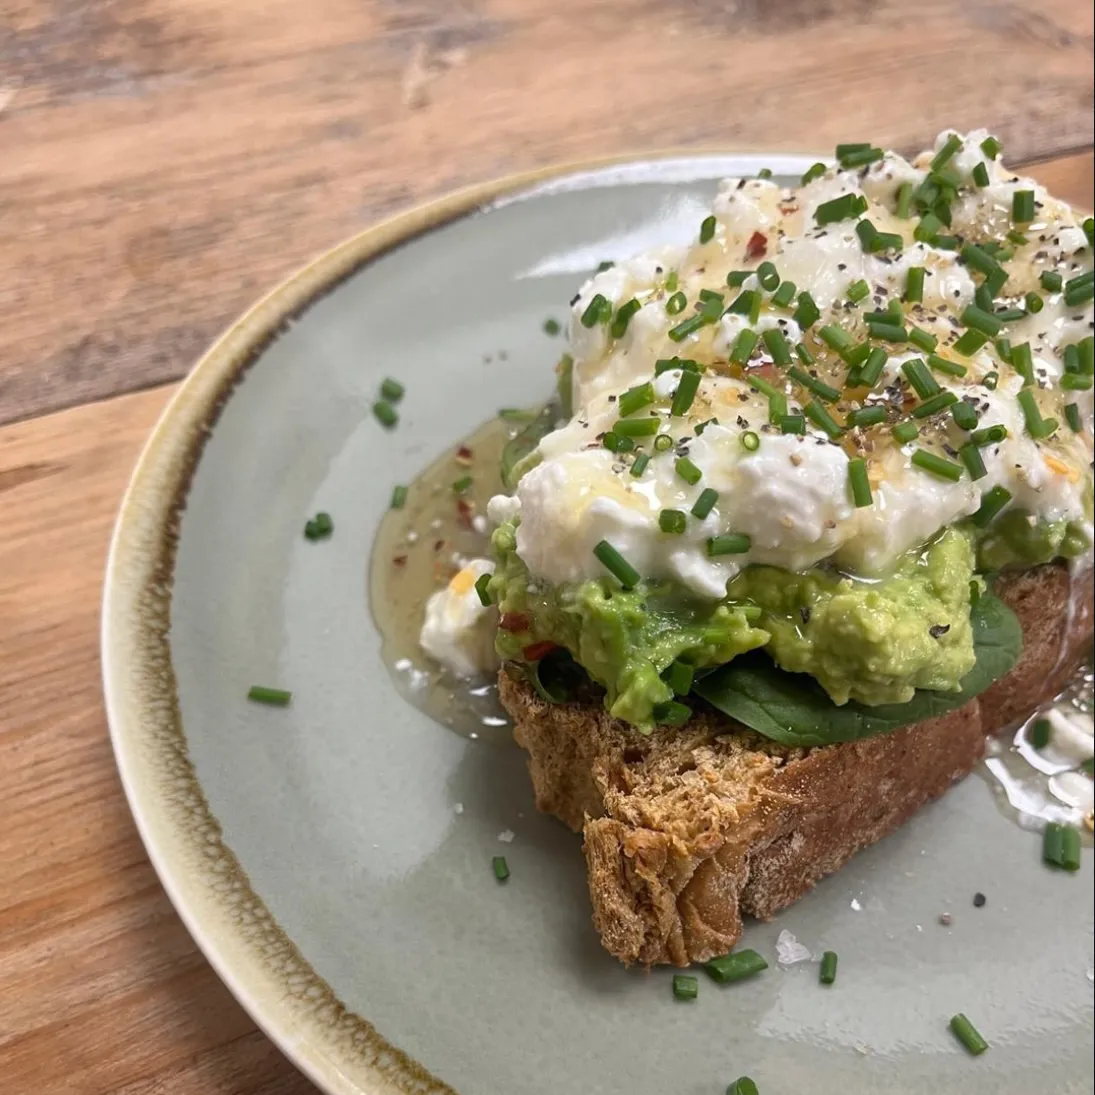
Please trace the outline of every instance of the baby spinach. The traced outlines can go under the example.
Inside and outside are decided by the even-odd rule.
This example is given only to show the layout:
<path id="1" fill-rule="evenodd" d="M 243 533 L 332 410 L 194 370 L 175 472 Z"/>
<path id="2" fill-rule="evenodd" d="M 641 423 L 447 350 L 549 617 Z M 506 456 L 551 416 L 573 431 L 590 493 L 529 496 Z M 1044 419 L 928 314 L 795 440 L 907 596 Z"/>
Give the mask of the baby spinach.
<path id="1" fill-rule="evenodd" d="M 812 677 L 782 671 L 761 651 L 746 654 L 695 681 L 692 690 L 718 710 L 764 736 L 785 745 L 803 747 L 826 745 L 889 732 L 959 708 L 1009 671 L 1018 660 L 1023 644 L 1021 625 L 1008 607 L 994 595 L 984 592 L 970 611 L 976 662 L 957 692 L 918 690 L 908 703 L 868 707 L 853 701 L 837 707 Z"/>

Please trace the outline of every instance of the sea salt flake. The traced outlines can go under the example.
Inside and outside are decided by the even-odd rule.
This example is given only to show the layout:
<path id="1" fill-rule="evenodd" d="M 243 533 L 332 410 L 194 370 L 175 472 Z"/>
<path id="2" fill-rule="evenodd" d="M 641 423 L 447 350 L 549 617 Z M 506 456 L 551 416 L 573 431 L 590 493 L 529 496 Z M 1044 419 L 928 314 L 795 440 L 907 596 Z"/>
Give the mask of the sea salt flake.
<path id="1" fill-rule="evenodd" d="M 499 833 L 497 838 L 500 842 L 507 843 L 511 843 L 515 838 L 515 834 L 512 830 L 506 829 Z"/>
<path id="2" fill-rule="evenodd" d="M 812 957 L 810 950 L 804 945 L 800 943 L 792 933 L 786 930 L 781 930 L 776 943 L 777 959 L 780 965 L 790 965 L 804 961 L 809 961 Z"/>

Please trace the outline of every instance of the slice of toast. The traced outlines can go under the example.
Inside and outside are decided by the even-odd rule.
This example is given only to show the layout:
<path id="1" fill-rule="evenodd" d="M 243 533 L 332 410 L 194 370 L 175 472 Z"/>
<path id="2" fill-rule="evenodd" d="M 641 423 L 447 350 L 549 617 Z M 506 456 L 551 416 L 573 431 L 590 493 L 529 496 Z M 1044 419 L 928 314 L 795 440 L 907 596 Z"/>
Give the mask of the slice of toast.
<path id="1" fill-rule="evenodd" d="M 1003 574 L 995 590 L 1017 615 L 1024 631 L 1024 655 L 1008 675 L 960 709 L 903 729 L 854 742 L 809 749 L 783 747 L 750 731 L 710 708 L 702 706 L 684 728 L 659 730 L 646 737 L 608 715 L 598 703 L 546 704 L 528 684 L 500 673 L 500 698 L 515 722 L 515 739 L 526 749 L 538 807 L 584 833 L 594 923 L 607 950 L 625 963 L 686 965 L 729 952 L 741 935 L 743 914 L 765 919 L 798 899 L 858 851 L 896 829 L 918 809 L 970 772 L 985 751 L 985 736 L 1003 730 L 1061 691 L 1092 643 L 1092 570 L 1073 576 L 1062 564 Z"/>

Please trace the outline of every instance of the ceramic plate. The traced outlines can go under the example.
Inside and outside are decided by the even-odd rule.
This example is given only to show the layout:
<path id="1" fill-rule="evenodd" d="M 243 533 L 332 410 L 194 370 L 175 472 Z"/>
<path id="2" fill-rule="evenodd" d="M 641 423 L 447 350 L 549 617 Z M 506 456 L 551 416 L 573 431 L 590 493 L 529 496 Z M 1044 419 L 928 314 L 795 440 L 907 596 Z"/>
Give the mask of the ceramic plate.
<path id="1" fill-rule="evenodd" d="M 753 174 L 762 164 L 796 177 L 814 157 L 700 156 L 588 167 L 506 181 L 453 196 L 372 229 L 309 266 L 253 309 L 216 344 L 177 393 L 143 454 L 123 506 L 110 559 L 104 607 L 104 676 L 111 731 L 125 788 L 146 845 L 169 895 L 207 957 L 261 1027 L 328 1093 L 504 1095 L 720 1095 L 737 1076 L 751 1075 L 763 1094 L 1092 1091 L 1092 854 L 1077 877 L 1050 873 L 1040 862 L 1039 841 L 1001 813 L 986 782 L 973 776 L 894 835 L 865 852 L 773 923 L 750 925 L 743 943 L 767 955 L 772 968 L 752 981 L 722 988 L 705 980 L 696 1003 L 674 1001 L 669 970 L 625 970 L 602 950 L 590 922 L 580 839 L 535 811 L 521 751 L 506 742 L 458 735 L 409 704 L 383 662 L 367 584 L 370 552 L 394 484 L 412 478 L 501 408 L 543 400 L 561 344 L 543 331 L 597 262 L 695 232 L 720 176 Z M 839 981 L 823 990 L 814 962 L 780 967 L 774 943 L 787 930 L 812 952 L 839 952 Z M 369 411 L 382 377 L 396 373 L 407 384 L 398 428 L 384 431 Z M 950 1036 L 946 1020 L 961 1010 L 971 1017 L 993 1047 L 974 1060 Z M 247 702 L 254 682 L 292 688 L 293 705 L 281 710 Z M 320 509 L 334 516 L 335 535 L 318 545 L 300 535 L 305 520 Z M 497 885 L 489 861 L 504 852 L 513 875 Z"/>

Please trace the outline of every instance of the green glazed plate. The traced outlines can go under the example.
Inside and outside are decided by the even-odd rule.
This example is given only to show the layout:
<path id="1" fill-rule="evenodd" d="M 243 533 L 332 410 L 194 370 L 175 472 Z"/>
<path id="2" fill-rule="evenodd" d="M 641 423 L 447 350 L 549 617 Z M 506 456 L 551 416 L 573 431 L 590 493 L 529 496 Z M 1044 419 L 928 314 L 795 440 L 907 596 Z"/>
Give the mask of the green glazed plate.
<path id="1" fill-rule="evenodd" d="M 971 778 L 772 922 L 748 927 L 744 943 L 767 955 L 772 968 L 749 982 L 723 987 L 703 979 L 694 1004 L 673 1000 L 670 970 L 625 970 L 602 950 L 591 925 L 580 840 L 537 811 L 517 746 L 461 738 L 406 704 L 382 663 L 367 596 L 368 553 L 395 480 L 408 480 L 500 406 L 533 404 L 547 395 L 559 345 L 541 331 L 597 262 L 695 232 L 719 177 L 770 168 L 796 177 L 815 157 L 704 155 L 585 166 L 499 182 L 451 196 L 371 229 L 313 263 L 257 305 L 211 349 L 175 396 L 144 451 L 121 510 L 108 567 L 103 620 L 104 681 L 114 750 L 136 821 L 168 894 L 210 962 L 262 1028 L 324 1092 L 391 1095 L 721 1095 L 737 1076 L 752 1076 L 762 1094 L 1092 1092 L 1092 854 L 1077 877 L 1050 873 L 1040 862 L 1038 839 L 1000 813 L 985 782 Z M 813 951 L 839 951 L 839 979 L 821 988 L 816 962 L 780 967 L 774 944 L 783 930 Z M 395 370 L 408 386 L 398 430 L 383 432 L 369 413 L 380 379 Z M 946 1029 L 953 1013 L 966 1012 L 993 1048 L 970 1058 Z M 304 519 L 322 508 L 334 514 L 337 533 L 319 549 L 300 536 Z M 247 703 L 250 683 L 291 686 L 294 704 L 283 710 Z M 492 878 L 489 859 L 504 851 L 513 875 L 503 887 Z"/>

